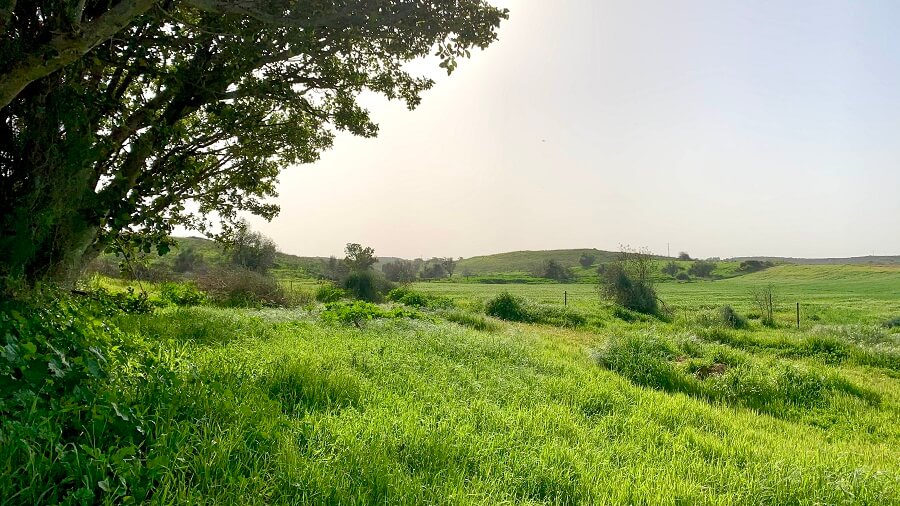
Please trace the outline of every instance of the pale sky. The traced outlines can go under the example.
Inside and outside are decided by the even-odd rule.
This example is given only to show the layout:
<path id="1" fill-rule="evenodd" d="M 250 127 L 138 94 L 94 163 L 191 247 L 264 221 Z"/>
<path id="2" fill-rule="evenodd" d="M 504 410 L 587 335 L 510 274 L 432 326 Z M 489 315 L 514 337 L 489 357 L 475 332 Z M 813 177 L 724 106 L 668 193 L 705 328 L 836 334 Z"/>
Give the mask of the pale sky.
<path id="1" fill-rule="evenodd" d="M 415 111 L 384 100 L 366 100 L 381 131 L 376 139 L 361 139 L 342 134 L 317 163 L 286 169 L 280 183 L 281 214 L 270 223 L 251 218 L 252 227 L 273 238 L 284 252 L 313 256 L 341 255 L 347 241 L 372 246 L 381 257 L 470 256 L 525 249 L 598 248 L 616 251 L 620 244 L 649 247 L 655 253 L 686 251 L 698 257 L 759 255 L 811 257 L 900 254 L 900 29 L 900 1 L 683 1 L 517 0 L 495 3 L 510 8 L 510 18 L 501 26 L 498 42 L 461 63 L 452 77 L 432 71 L 438 82 Z"/>

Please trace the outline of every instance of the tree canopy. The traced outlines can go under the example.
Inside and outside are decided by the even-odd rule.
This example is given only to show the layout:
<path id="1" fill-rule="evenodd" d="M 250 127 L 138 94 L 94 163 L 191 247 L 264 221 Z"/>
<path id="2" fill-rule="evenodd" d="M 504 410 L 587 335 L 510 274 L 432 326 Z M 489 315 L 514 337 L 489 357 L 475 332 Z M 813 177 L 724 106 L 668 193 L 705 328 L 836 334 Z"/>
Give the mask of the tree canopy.
<path id="1" fill-rule="evenodd" d="M 116 3 L 93 0 L 12 0 L 0 7 L 0 275 L 39 279 L 70 280 L 85 263 L 104 250 L 134 248 L 165 253 L 169 234 L 176 225 L 223 238 L 232 235 L 243 211 L 271 219 L 279 209 L 271 203 L 279 171 L 290 165 L 314 162 L 340 130 L 373 137 L 379 129 L 357 98 L 362 91 L 372 91 L 415 107 L 433 81 L 410 74 L 406 62 L 434 54 L 449 73 L 475 47 L 484 48 L 496 39 L 496 29 L 507 14 L 482 0 L 168 0 L 121 0 Z"/>

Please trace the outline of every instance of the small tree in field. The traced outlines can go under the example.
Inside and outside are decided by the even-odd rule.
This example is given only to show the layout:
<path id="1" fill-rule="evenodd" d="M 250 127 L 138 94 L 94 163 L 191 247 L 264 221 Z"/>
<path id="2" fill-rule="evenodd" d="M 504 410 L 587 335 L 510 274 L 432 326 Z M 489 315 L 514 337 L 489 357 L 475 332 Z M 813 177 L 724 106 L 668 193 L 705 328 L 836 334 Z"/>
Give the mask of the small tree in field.
<path id="1" fill-rule="evenodd" d="M 264 274 L 275 262 L 277 250 L 273 240 L 258 232 L 250 230 L 246 222 L 242 222 L 241 227 L 236 230 L 233 241 L 229 244 L 231 264 Z"/>
<path id="2" fill-rule="evenodd" d="M 673 261 L 669 261 L 662 269 L 663 273 L 673 277 L 677 275 L 680 270 L 679 265 Z"/>
<path id="3" fill-rule="evenodd" d="M 369 270 L 377 261 L 375 254 L 374 249 L 370 247 L 364 247 L 356 243 L 347 243 L 345 250 L 346 257 L 344 261 L 353 272 L 361 272 Z"/>
<path id="4" fill-rule="evenodd" d="M 453 274 L 458 262 L 451 257 L 447 257 L 440 260 L 441 264 L 445 272 L 447 273 L 448 277 L 452 279 Z"/>
<path id="5" fill-rule="evenodd" d="M 683 252 L 679 252 L 678 257 L 678 259 L 684 261 L 689 261 L 693 259 L 690 256 L 687 252 L 681 251 Z"/>
<path id="6" fill-rule="evenodd" d="M 634 250 L 624 247 L 617 260 L 609 264 L 600 275 L 600 286 L 601 294 L 607 298 L 628 309 L 647 314 L 659 314 L 659 303 L 651 273 L 656 272 L 655 261 L 648 250 Z"/>
<path id="7" fill-rule="evenodd" d="M 768 286 L 755 288 L 751 293 L 751 297 L 754 304 L 759 310 L 762 323 L 767 326 L 775 326 L 774 313 L 776 309 L 777 301 L 773 284 Z"/>
<path id="8" fill-rule="evenodd" d="M 540 276 L 545 278 L 563 282 L 571 280 L 574 276 L 571 270 L 555 260 L 551 259 L 544 262 L 541 267 L 539 273 Z"/>
<path id="9" fill-rule="evenodd" d="M 713 271 L 717 267 L 715 262 L 700 260 L 695 260 L 689 269 L 687 273 L 696 277 L 701 277 L 706 278 L 710 277 Z"/>

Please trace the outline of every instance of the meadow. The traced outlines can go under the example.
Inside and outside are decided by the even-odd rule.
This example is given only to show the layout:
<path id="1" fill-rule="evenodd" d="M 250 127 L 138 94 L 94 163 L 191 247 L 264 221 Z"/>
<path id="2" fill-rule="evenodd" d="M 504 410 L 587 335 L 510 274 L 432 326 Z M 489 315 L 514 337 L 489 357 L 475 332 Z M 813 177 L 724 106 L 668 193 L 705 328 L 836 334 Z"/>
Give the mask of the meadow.
<path id="1" fill-rule="evenodd" d="M 412 284 L 410 304 L 388 303 L 373 308 L 344 302 L 263 309 L 170 306 L 141 314 L 114 314 L 103 323 L 116 329 L 118 348 L 129 350 L 104 383 L 116 400 L 115 416 L 88 431 L 81 445 L 64 446 L 53 428 L 6 423 L 0 448 L 0 503 L 307 504 L 900 504 L 900 328 L 886 323 L 900 315 L 900 267 L 786 265 L 732 279 L 657 285 L 672 314 L 665 318 L 635 315 L 600 300 L 595 286 L 586 283 L 515 285 L 436 282 Z M 503 321 L 483 315 L 484 303 L 504 291 L 519 295 L 546 314 L 576 316 L 532 324 Z M 754 316 L 749 294 L 754 287 L 773 285 L 780 304 L 774 328 L 750 318 L 745 329 L 723 324 L 719 308 L 727 303 L 742 315 Z M 794 302 L 802 302 L 801 328 L 794 323 Z M 137 429 L 116 429 L 124 418 Z M 358 319 L 341 317 L 362 307 Z M 311 290 L 314 285 L 297 283 L 295 290 Z"/>

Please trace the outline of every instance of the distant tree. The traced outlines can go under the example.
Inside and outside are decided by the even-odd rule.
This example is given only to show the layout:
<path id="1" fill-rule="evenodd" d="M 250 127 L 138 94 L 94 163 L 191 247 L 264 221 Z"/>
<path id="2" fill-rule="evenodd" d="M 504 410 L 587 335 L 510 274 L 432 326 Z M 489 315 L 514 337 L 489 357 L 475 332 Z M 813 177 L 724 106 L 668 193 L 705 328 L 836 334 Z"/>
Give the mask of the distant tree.
<path id="1" fill-rule="evenodd" d="M 689 261 L 693 259 L 690 256 L 687 252 L 681 251 L 683 252 L 679 252 L 678 257 L 678 259 L 684 261 Z"/>
<path id="2" fill-rule="evenodd" d="M 738 270 L 742 272 L 754 272 L 758 271 L 763 270 L 774 265 L 771 261 L 747 260 L 740 263 Z"/>
<path id="3" fill-rule="evenodd" d="M 351 271 L 356 272 L 362 272 L 370 269 L 377 261 L 375 254 L 374 249 L 370 247 L 364 247 L 356 243 L 347 243 L 345 250 L 346 256 L 344 260 Z"/>
<path id="4" fill-rule="evenodd" d="M 674 277 L 679 281 L 690 281 L 690 275 L 685 272 L 680 272 Z"/>
<path id="5" fill-rule="evenodd" d="M 541 267 L 539 273 L 540 277 L 542 277 L 558 281 L 570 281 L 574 276 L 571 270 L 555 260 L 551 259 L 544 262 Z"/>
<path id="6" fill-rule="evenodd" d="M 195 270 L 203 264 L 203 258 L 197 253 L 193 247 L 189 247 L 179 252 L 179 253 L 175 259 L 173 268 L 174 272 L 183 273 Z"/>
<path id="7" fill-rule="evenodd" d="M 587 268 L 591 267 L 594 263 L 596 259 L 596 255 L 591 254 L 587 253 L 583 253 L 580 258 L 579 262 L 582 267 Z"/>
<path id="8" fill-rule="evenodd" d="M 277 250 L 273 240 L 258 232 L 250 230 L 246 222 L 242 222 L 233 235 L 233 239 L 228 246 L 230 253 L 230 260 L 232 264 L 243 268 L 261 273 L 265 273 L 275 262 Z"/>
<path id="9" fill-rule="evenodd" d="M 402 260 L 399 260 L 382 265 L 382 270 L 388 281 L 406 283 L 415 281 L 418 271 L 414 261 Z"/>
<path id="10" fill-rule="evenodd" d="M 324 261 L 322 269 L 324 278 L 341 284 L 349 273 L 349 269 L 346 263 L 332 256 L 326 261 Z"/>
<path id="11" fill-rule="evenodd" d="M 448 257 L 441 259 L 441 263 L 448 276 L 448 278 L 452 279 L 452 276 L 455 270 L 457 263 L 458 262 L 451 257 Z"/>
<path id="12" fill-rule="evenodd" d="M 662 269 L 663 273 L 673 277 L 677 275 L 681 268 L 678 264 L 673 261 L 669 261 Z"/>
<path id="13" fill-rule="evenodd" d="M 422 279 L 441 279 L 447 277 L 447 272 L 441 259 L 435 258 L 425 263 L 424 269 L 421 274 Z"/>
<path id="14" fill-rule="evenodd" d="M 464 268 L 462 273 L 463 277 L 467 279 L 471 277 L 473 274 L 470 268 Z"/>
<path id="15" fill-rule="evenodd" d="M 716 267 L 716 263 L 708 261 L 701 260 L 697 260 L 693 262 L 688 270 L 688 273 L 696 277 L 703 277 L 705 278 L 710 277 L 713 271 Z"/>

